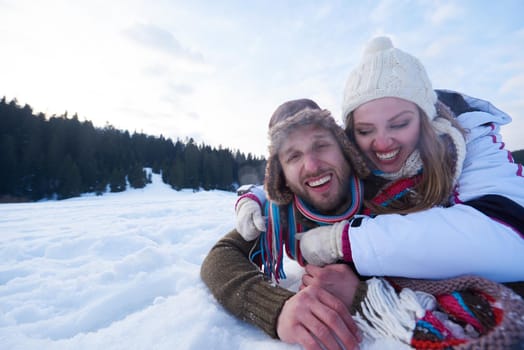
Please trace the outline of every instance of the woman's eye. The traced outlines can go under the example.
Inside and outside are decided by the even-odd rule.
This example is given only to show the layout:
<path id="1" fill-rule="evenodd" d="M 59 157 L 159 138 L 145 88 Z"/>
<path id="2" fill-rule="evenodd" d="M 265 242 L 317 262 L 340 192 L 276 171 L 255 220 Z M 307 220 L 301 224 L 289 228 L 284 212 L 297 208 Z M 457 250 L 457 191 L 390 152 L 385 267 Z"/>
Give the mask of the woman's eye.
<path id="1" fill-rule="evenodd" d="M 371 130 L 357 129 L 356 132 L 358 135 L 365 136 L 371 133 Z"/>
<path id="2" fill-rule="evenodd" d="M 395 124 L 391 126 L 394 129 L 400 129 L 405 127 L 410 123 L 408 122 L 402 122 L 404 123 Z"/>

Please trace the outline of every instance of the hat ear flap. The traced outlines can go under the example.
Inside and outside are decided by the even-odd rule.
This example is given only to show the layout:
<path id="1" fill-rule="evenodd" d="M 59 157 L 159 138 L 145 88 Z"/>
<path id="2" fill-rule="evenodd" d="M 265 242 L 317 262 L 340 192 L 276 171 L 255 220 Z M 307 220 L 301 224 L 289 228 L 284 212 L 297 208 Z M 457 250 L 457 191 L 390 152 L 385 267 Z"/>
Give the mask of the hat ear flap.
<path id="1" fill-rule="evenodd" d="M 371 173 L 367 165 L 365 160 L 358 149 L 354 142 L 350 140 L 343 129 L 339 128 L 335 129 L 336 136 L 340 143 L 344 154 L 347 160 L 349 161 L 356 176 L 361 179 L 367 178 Z"/>
<path id="2" fill-rule="evenodd" d="M 279 161 L 277 156 L 275 155 L 269 158 L 266 166 L 266 170 L 264 182 L 264 186 L 268 195 L 268 199 L 274 202 L 279 205 L 285 205 L 291 203 L 293 199 L 293 194 L 290 189 L 286 185 L 286 183 L 282 168 Z"/>

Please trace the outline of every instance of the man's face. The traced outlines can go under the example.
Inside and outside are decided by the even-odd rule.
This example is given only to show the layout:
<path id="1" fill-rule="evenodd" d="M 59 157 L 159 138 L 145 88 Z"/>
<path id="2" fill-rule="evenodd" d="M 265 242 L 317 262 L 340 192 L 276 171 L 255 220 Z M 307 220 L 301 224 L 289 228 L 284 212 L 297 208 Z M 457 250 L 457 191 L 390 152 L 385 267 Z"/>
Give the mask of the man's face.
<path id="1" fill-rule="evenodd" d="M 281 146 L 277 156 L 282 166 L 286 182 L 291 191 L 317 210 L 325 214 L 333 214 L 345 210 L 349 196 L 349 182 L 350 168 L 334 135 L 329 131 L 316 125 L 308 125 L 298 127 L 288 134 Z"/>

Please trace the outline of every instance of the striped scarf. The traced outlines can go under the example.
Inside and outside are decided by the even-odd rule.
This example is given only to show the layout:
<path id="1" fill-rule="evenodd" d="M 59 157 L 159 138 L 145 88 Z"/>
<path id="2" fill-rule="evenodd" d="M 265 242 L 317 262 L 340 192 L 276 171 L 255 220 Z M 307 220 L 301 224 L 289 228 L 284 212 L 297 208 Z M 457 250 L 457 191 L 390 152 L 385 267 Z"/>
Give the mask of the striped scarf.
<path id="1" fill-rule="evenodd" d="M 400 199 L 412 191 L 415 187 L 422 179 L 422 173 L 420 172 L 414 176 L 406 178 L 402 178 L 395 181 L 390 182 L 379 191 L 371 201 L 373 204 L 378 205 L 383 207 L 387 207 L 395 201 Z M 364 208 L 362 213 L 372 217 L 377 216 L 368 208 Z"/>
<path id="2" fill-rule="evenodd" d="M 328 216 L 317 213 L 301 199 L 295 195 L 293 200 L 289 205 L 280 206 L 271 201 L 266 201 L 264 209 L 267 230 L 260 235 L 260 248 L 249 257 L 252 262 L 259 256 L 260 265 L 268 279 L 274 279 L 277 284 L 280 279 L 286 279 L 283 265 L 284 249 L 289 258 L 297 261 L 301 266 L 305 266 L 305 262 L 300 251 L 299 243 L 296 237 L 297 233 L 304 232 L 304 227 L 297 219 L 297 212 L 305 218 L 309 220 L 316 226 L 328 225 L 342 220 L 346 220 L 351 218 L 360 211 L 363 197 L 362 182 L 354 176 L 351 177 L 349 191 L 351 199 L 351 205 L 344 213 L 334 216 Z M 287 225 L 282 225 L 286 220 L 282 220 L 284 216 L 287 218 Z"/>

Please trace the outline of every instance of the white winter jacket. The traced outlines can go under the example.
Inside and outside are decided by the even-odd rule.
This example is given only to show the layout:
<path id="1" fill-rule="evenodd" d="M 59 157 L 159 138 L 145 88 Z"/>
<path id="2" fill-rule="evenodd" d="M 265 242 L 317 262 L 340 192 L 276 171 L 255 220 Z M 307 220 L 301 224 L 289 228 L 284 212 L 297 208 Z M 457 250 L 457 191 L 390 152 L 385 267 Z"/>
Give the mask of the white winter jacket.
<path id="1" fill-rule="evenodd" d="M 357 227 L 350 227 L 349 234 L 353 259 L 358 272 L 363 275 L 385 276 L 398 276 L 418 278 L 448 278 L 466 274 L 475 274 L 500 282 L 524 281 L 524 181 L 522 165 L 513 163 L 510 151 L 505 150 L 499 132 L 500 126 L 510 122 L 511 118 L 488 102 L 462 95 L 471 109 L 458 115 L 457 120 L 468 131 L 466 156 L 455 194 L 451 200 L 454 205 L 446 208 L 438 207 L 406 215 L 390 214 L 380 215 L 374 218 L 364 218 Z M 445 94 L 457 94 L 447 91 L 441 91 Z"/>

